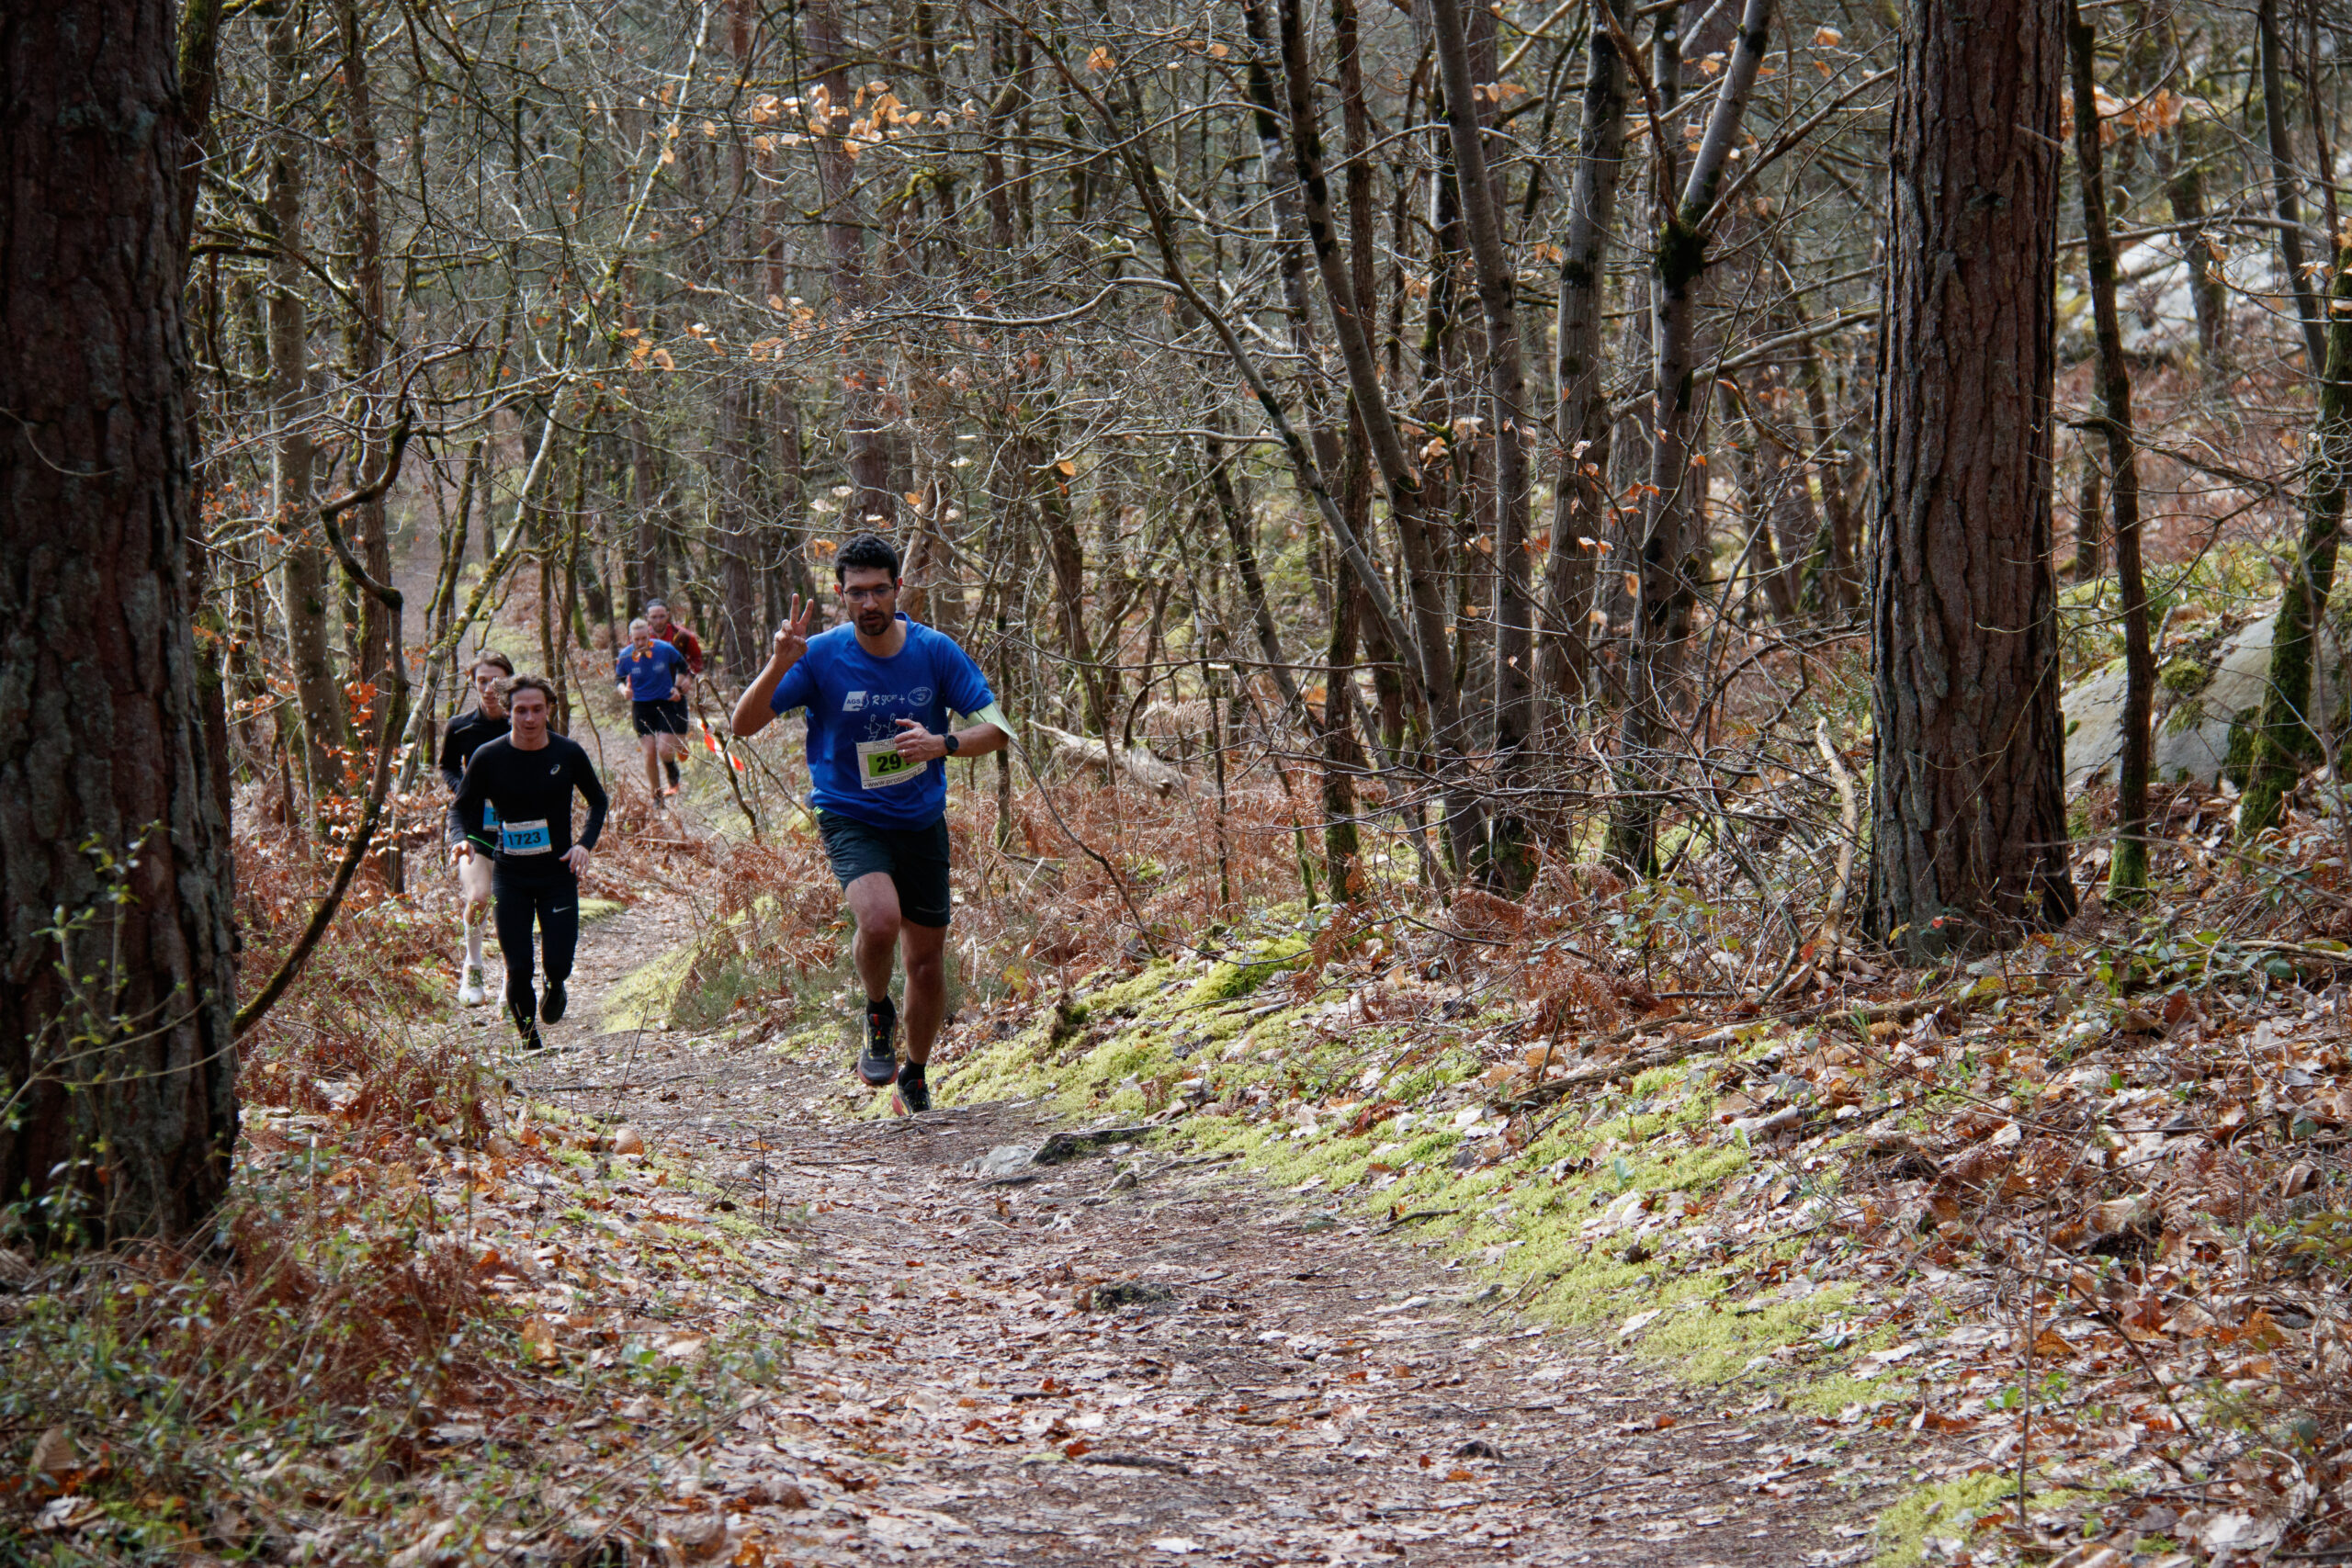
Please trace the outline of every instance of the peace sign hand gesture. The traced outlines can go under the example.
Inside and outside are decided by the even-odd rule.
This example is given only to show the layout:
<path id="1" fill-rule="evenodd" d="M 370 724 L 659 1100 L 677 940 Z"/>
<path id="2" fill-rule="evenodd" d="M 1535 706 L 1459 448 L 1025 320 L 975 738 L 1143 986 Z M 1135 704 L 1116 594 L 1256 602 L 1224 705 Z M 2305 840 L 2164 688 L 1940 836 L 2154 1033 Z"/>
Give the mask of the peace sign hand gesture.
<path id="1" fill-rule="evenodd" d="M 771 662 L 780 670 L 788 669 L 807 652 L 808 636 L 819 603 L 813 596 L 804 603 L 797 593 L 790 601 L 790 615 L 775 633 L 773 640 Z"/>

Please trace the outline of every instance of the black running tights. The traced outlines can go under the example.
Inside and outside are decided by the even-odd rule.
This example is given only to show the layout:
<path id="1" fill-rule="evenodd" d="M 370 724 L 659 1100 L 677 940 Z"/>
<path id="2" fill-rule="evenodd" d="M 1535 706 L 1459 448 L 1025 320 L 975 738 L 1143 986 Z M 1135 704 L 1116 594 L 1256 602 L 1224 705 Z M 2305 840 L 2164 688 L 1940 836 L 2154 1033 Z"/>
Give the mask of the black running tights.
<path id="1" fill-rule="evenodd" d="M 567 873 L 555 876 L 516 875 L 502 866 L 494 873 L 493 885 L 495 931 L 506 968 L 506 1000 L 519 1029 L 528 1036 L 536 1028 L 537 1000 L 534 985 L 533 929 L 536 921 L 540 939 L 545 976 L 552 984 L 567 980 L 572 969 L 579 929 L 579 897 L 576 878 Z"/>

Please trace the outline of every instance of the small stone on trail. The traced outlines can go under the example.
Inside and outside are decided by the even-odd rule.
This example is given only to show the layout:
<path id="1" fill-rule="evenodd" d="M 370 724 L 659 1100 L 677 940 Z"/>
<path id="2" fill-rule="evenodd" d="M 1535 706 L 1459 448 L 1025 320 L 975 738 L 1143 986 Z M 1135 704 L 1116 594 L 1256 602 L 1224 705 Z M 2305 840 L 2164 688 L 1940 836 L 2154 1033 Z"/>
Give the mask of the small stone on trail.
<path id="1" fill-rule="evenodd" d="M 613 1152 L 623 1155 L 641 1155 L 646 1151 L 642 1135 L 632 1124 L 623 1123 L 612 1134 L 612 1145 Z"/>
<path id="2" fill-rule="evenodd" d="M 979 1180 L 993 1182 L 1017 1179 L 1030 1166 L 1035 1152 L 1028 1146 L 1017 1145 L 1003 1145 L 993 1147 L 984 1156 L 971 1162 L 967 1168 Z"/>
<path id="3" fill-rule="evenodd" d="M 1481 1459 L 1501 1462 L 1505 1458 L 1503 1451 L 1496 1445 L 1484 1439 L 1473 1438 L 1459 1444 L 1453 1451 L 1453 1457 L 1459 1459 Z"/>

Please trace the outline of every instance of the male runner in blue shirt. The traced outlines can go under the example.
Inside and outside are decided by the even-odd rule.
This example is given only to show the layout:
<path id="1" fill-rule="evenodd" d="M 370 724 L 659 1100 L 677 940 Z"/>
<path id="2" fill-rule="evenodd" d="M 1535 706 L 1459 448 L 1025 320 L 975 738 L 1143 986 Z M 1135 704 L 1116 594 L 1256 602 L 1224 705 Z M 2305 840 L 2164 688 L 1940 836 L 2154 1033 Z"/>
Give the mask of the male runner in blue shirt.
<path id="1" fill-rule="evenodd" d="M 632 701 L 632 723 L 640 743 L 650 798 L 656 810 L 662 809 L 665 794 L 675 794 L 677 785 L 663 788 L 662 761 L 684 752 L 688 728 L 687 699 L 694 681 L 688 659 L 677 647 L 654 636 L 650 620 L 639 618 L 630 624 L 630 643 L 616 655 L 615 680 L 618 693 Z"/>
<path id="2" fill-rule="evenodd" d="M 986 755 L 1009 742 L 1008 729 L 982 671 L 954 640 L 898 613 L 900 559 L 888 542 L 866 533 L 843 545 L 833 564 L 849 622 L 810 637 L 816 602 L 792 601 L 791 616 L 774 637 L 771 658 L 732 711 L 733 733 L 751 737 L 788 708 L 806 707 L 812 796 L 824 845 L 857 923 L 854 957 L 868 999 L 860 1075 L 876 1088 L 898 1083 L 897 1109 L 910 1114 L 931 1108 L 925 1067 L 944 1013 L 944 953 L 951 909 L 944 758 Z M 907 1064 L 899 1068 L 892 1037 L 899 1016 L 888 994 L 894 953 L 904 953 Z M 978 721 L 960 730 L 947 728 L 951 711 Z"/>

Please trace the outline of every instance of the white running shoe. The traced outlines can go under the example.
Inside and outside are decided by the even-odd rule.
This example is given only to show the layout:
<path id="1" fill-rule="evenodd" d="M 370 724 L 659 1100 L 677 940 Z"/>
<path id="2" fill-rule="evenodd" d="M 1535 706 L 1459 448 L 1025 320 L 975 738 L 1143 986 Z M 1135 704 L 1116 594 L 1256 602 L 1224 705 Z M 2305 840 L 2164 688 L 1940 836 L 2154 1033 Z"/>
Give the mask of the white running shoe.
<path id="1" fill-rule="evenodd" d="M 482 1006 L 486 999 L 484 973 L 482 967 L 469 964 L 465 966 L 459 992 L 459 1000 L 464 1007 Z"/>

